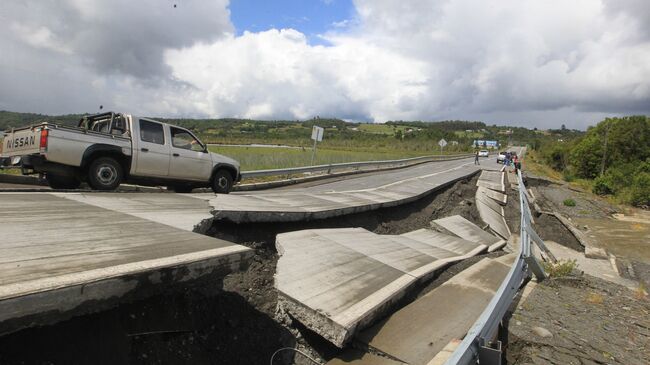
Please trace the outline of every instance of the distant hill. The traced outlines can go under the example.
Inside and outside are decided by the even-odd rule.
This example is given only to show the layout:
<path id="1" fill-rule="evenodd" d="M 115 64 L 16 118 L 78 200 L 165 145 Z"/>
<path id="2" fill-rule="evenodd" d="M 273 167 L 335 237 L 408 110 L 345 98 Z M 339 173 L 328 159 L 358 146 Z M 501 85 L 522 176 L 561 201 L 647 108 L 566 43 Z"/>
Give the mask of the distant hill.
<path id="1" fill-rule="evenodd" d="M 325 136 L 321 146 L 346 150 L 355 149 L 382 150 L 403 149 L 430 153 L 439 151 L 438 141 L 443 138 L 449 142 L 447 151 L 466 151 L 472 149 L 472 141 L 476 139 L 495 140 L 504 145 L 510 143 L 528 143 L 535 144 L 541 139 L 574 138 L 584 132 L 566 130 L 538 131 L 521 127 L 489 126 L 479 121 L 463 121 L 457 120 L 434 122 L 412 121 L 391 121 L 384 124 L 351 123 L 335 118 L 315 118 L 307 120 L 257 120 L 230 118 L 211 119 L 163 118 L 152 117 L 157 120 L 185 127 L 193 131 L 203 140 L 208 143 L 239 144 L 261 143 L 268 144 L 282 144 L 296 146 L 311 146 L 312 142 L 310 139 L 312 127 L 316 125 L 325 128 Z M 47 121 L 68 125 L 76 125 L 83 114 L 51 116 L 41 114 L 0 111 L 0 130 L 4 130 Z"/>

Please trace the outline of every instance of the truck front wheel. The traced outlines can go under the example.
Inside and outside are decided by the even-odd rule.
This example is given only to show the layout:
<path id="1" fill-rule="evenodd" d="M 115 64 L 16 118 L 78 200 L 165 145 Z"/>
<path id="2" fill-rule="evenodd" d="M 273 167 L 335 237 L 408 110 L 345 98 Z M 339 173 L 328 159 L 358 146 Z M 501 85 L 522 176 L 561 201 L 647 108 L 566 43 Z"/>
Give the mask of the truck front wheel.
<path id="1" fill-rule="evenodd" d="M 78 189 L 81 183 L 77 178 L 73 177 L 62 176 L 49 173 L 46 173 L 46 179 L 49 186 L 53 189 Z"/>
<path id="2" fill-rule="evenodd" d="M 231 190 L 233 185 L 233 177 L 228 171 L 224 170 L 218 170 L 215 174 L 212 181 L 211 186 L 212 190 L 216 193 L 228 194 Z"/>
<path id="3" fill-rule="evenodd" d="M 108 157 L 101 157 L 96 159 L 90 164 L 88 172 L 88 183 L 94 190 L 114 190 L 121 184 L 123 177 L 123 168 L 115 159 Z"/>

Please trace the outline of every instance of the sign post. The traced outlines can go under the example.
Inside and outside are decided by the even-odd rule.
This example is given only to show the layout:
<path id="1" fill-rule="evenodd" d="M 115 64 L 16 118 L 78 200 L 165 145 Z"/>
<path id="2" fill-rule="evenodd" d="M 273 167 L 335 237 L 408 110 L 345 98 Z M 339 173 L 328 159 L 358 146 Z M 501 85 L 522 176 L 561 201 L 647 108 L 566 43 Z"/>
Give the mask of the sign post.
<path id="1" fill-rule="evenodd" d="M 312 167 L 314 163 L 314 159 L 317 147 L 317 142 L 322 141 L 324 132 L 324 128 L 316 126 L 313 126 L 311 138 L 312 139 L 314 140 L 314 145 L 312 151 L 311 162 Z"/>
<path id="2" fill-rule="evenodd" d="M 441 156 L 443 152 L 443 148 L 447 145 L 447 141 L 443 138 L 444 139 L 441 139 L 438 143 L 441 149 Z"/>

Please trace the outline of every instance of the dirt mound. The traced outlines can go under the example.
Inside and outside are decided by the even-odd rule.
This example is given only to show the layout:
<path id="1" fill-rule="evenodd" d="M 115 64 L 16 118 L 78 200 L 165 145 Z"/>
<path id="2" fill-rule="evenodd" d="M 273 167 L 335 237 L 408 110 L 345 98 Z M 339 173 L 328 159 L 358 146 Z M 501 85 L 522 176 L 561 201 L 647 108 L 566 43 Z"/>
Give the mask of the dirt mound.
<path id="1" fill-rule="evenodd" d="M 507 364 L 647 364 L 650 357 L 650 300 L 626 288 L 589 276 L 549 279 L 536 287 L 525 301 L 521 303 L 506 324 L 509 333 L 505 349 Z M 549 332 L 534 329 L 540 327 Z"/>

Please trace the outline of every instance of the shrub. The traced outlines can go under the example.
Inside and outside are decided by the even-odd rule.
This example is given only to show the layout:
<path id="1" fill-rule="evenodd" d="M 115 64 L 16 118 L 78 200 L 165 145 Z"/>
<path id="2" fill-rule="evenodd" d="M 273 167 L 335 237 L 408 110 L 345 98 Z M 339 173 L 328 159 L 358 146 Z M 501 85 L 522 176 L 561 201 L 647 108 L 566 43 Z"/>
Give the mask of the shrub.
<path id="1" fill-rule="evenodd" d="M 634 178 L 633 182 L 630 189 L 629 203 L 635 206 L 650 206 L 650 173 L 643 172 L 637 174 Z"/>
<path id="2" fill-rule="evenodd" d="M 547 275 L 551 277 L 562 277 L 570 275 L 578 266 L 577 262 L 574 258 L 573 260 L 559 260 L 554 263 L 548 262 L 544 262 L 542 265 Z"/>
<path id="3" fill-rule="evenodd" d="M 615 190 L 612 181 L 605 176 L 600 176 L 595 179 L 593 183 L 592 190 L 595 194 L 602 195 L 607 195 L 614 194 Z"/>
<path id="4" fill-rule="evenodd" d="M 565 199 L 563 202 L 564 205 L 567 206 L 573 207 L 576 206 L 576 202 L 572 199 Z"/>

